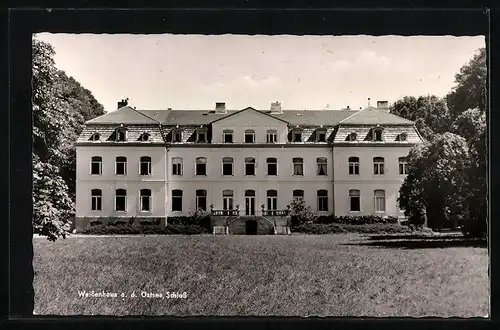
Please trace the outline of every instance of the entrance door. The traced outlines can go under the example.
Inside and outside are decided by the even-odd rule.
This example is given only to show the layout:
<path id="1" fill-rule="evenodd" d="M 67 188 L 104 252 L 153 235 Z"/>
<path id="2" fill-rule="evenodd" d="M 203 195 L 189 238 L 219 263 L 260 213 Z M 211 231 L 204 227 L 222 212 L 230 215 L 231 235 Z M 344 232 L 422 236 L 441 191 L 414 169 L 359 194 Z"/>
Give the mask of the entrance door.
<path id="1" fill-rule="evenodd" d="M 245 215 L 255 215 L 255 191 L 253 190 L 249 190 L 245 191 Z"/>
<path id="2" fill-rule="evenodd" d="M 257 221 L 253 220 L 247 220 L 245 223 L 245 234 L 248 235 L 256 235 L 257 233 Z"/>

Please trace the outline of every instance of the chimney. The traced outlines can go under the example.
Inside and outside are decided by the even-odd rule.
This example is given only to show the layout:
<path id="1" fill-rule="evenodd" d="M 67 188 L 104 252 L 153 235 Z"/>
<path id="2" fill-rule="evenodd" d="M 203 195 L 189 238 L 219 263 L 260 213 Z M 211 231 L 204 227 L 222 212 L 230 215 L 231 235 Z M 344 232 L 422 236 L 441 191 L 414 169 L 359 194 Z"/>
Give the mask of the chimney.
<path id="1" fill-rule="evenodd" d="M 280 102 L 276 101 L 277 102 L 271 103 L 271 107 L 270 109 L 272 114 L 279 114 L 283 113 Z"/>
<path id="2" fill-rule="evenodd" d="M 389 108 L 388 101 L 377 101 L 377 109 L 380 110 L 384 111 L 389 112 Z"/>
<path id="3" fill-rule="evenodd" d="M 118 101 L 117 105 L 117 109 L 119 109 L 128 105 L 128 98 L 124 99 L 121 99 L 121 101 Z"/>
<path id="4" fill-rule="evenodd" d="M 216 102 L 215 111 L 217 113 L 226 113 L 226 111 L 225 102 Z"/>

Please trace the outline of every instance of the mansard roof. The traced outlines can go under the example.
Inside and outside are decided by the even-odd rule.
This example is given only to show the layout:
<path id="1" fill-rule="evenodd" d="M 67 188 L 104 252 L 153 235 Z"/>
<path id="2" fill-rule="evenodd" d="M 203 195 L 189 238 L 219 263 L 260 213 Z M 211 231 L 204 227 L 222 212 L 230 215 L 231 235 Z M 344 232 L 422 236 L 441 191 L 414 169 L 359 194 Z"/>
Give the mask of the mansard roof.
<path id="1" fill-rule="evenodd" d="M 224 113 L 217 113 L 213 110 L 138 110 L 125 106 L 115 111 L 110 112 L 86 122 L 88 124 L 155 124 L 187 126 L 191 126 L 208 125 L 214 122 L 233 115 L 239 112 L 250 109 L 261 112 L 273 118 L 286 122 L 291 126 L 335 126 L 339 124 L 346 125 L 413 125 L 413 122 L 385 111 L 371 107 L 361 110 L 284 110 L 279 114 L 271 113 L 271 110 L 258 110 L 251 108 L 246 108 L 242 110 L 228 110 Z"/>

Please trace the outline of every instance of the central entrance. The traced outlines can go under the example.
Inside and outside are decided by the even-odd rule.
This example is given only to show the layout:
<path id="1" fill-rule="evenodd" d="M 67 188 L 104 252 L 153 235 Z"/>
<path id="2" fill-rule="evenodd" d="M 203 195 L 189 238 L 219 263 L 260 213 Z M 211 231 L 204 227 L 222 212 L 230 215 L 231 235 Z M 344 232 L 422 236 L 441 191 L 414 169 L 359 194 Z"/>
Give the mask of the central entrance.
<path id="1" fill-rule="evenodd" d="M 245 234 L 248 235 L 257 235 L 257 226 L 258 228 L 257 221 L 255 220 L 247 220 L 245 223 Z"/>
<path id="2" fill-rule="evenodd" d="M 253 190 L 246 190 L 245 193 L 245 215 L 255 215 L 255 191 Z"/>

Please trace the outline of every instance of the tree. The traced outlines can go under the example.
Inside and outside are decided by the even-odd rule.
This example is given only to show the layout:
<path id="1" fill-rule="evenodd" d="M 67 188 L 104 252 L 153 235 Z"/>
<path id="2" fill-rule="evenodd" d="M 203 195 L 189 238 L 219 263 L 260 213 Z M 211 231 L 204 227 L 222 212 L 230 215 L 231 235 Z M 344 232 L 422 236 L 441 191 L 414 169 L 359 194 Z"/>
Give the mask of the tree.
<path id="1" fill-rule="evenodd" d="M 434 229 L 461 223 L 469 216 L 466 201 L 468 197 L 467 169 L 469 168 L 469 161 L 470 153 L 465 139 L 453 133 L 436 134 L 433 140 L 411 150 L 409 157 L 409 173 L 400 190 L 399 204 L 411 221 L 416 224 L 420 224 L 424 210 L 427 217 L 429 227 Z"/>
<path id="2" fill-rule="evenodd" d="M 402 117 L 415 122 L 415 125 L 421 135 L 427 140 L 431 140 L 436 133 L 441 134 L 446 132 L 451 122 L 450 112 L 445 101 L 433 95 L 429 96 L 421 96 L 417 98 L 412 96 L 406 96 L 394 103 L 391 108 L 391 113 L 395 114 Z"/>
<path id="3" fill-rule="evenodd" d="M 308 222 L 312 222 L 316 219 L 316 215 L 309 204 L 307 204 L 304 198 L 295 198 L 290 204 L 290 211 L 292 217 L 300 224 L 306 223 Z"/>
<path id="4" fill-rule="evenodd" d="M 457 117 L 466 110 L 476 108 L 483 113 L 486 112 L 487 98 L 487 89 L 486 85 L 487 79 L 486 52 L 485 48 L 480 48 L 471 60 L 460 69 L 460 72 L 455 75 L 455 85 L 450 93 L 446 96 L 446 100 L 451 112 L 454 117 Z"/>

